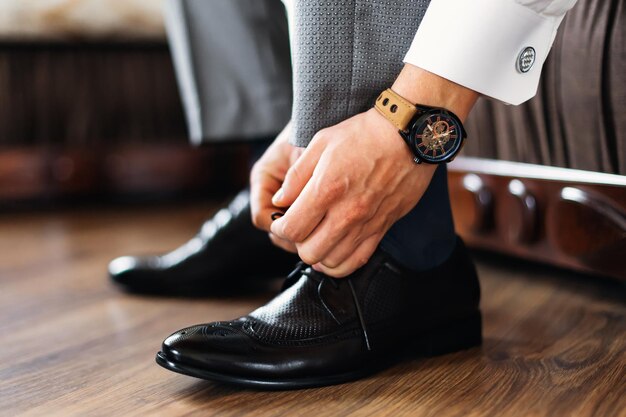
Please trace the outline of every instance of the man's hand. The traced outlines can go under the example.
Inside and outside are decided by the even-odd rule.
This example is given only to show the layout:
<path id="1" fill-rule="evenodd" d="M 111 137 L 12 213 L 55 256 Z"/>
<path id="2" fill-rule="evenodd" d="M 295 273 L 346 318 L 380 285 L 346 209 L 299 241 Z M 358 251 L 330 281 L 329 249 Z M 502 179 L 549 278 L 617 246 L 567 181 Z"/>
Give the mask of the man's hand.
<path id="1" fill-rule="evenodd" d="M 294 243 L 299 255 L 304 262 L 313 265 L 315 269 L 335 277 L 344 277 L 366 263 L 391 225 L 415 206 L 425 191 L 437 166 L 425 164 L 416 165 L 408 148 L 393 125 L 372 108 L 335 126 L 319 131 L 302 155 L 288 171 L 281 189 L 274 197 L 273 204 L 279 207 L 289 207 L 285 215 L 271 224 L 271 232 L 277 238 Z"/>
<path id="2" fill-rule="evenodd" d="M 251 207 L 253 224 L 258 228 L 270 232 L 271 218 L 271 214 L 280 210 L 272 204 L 272 197 L 282 185 L 288 170 L 302 153 L 304 149 L 292 146 L 288 142 L 291 130 L 289 123 L 262 156 L 255 164 L 252 170 L 250 179 L 251 187 Z M 270 233 L 270 238 L 274 244 L 290 252 L 297 252 L 295 245 L 288 241 L 278 238 Z"/>
<path id="3" fill-rule="evenodd" d="M 395 128 L 373 109 L 324 130 L 316 135 L 304 153 L 286 174 L 282 188 L 273 198 L 274 206 L 289 208 L 286 214 L 270 226 L 274 239 L 294 244 L 301 258 L 318 270 L 334 277 L 346 276 L 366 263 L 391 225 L 415 206 L 425 192 L 436 169 L 434 165 L 412 163 L 413 156 Z M 476 92 L 407 63 L 391 88 L 413 103 L 448 108 L 464 121 L 478 97 Z"/>
<path id="4" fill-rule="evenodd" d="M 288 125 L 253 168 L 251 176 L 251 203 L 254 223 L 257 227 L 270 232 L 270 237 L 276 245 L 293 252 L 297 251 L 301 258 L 318 270 L 334 277 L 346 276 L 367 262 L 380 241 L 391 225 L 416 205 L 427 188 L 437 166 L 425 164 L 417 165 L 412 162 L 413 156 L 393 125 L 373 109 L 317 133 L 305 151 L 288 144 L 289 128 Z M 392 88 L 398 93 L 414 103 L 448 108 L 464 120 L 478 97 L 477 93 L 407 63 Z M 288 210 L 284 216 L 272 223 L 271 216 L 278 206 Z"/>

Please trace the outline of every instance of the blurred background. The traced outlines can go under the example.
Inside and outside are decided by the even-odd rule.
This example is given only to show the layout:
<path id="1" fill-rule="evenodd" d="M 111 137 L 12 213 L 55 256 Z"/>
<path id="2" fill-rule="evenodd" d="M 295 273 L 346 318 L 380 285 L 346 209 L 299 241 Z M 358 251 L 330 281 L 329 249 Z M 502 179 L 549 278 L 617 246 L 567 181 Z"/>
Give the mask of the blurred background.
<path id="1" fill-rule="evenodd" d="M 203 146 L 191 146 L 164 23 L 164 2 L 153 0 L 0 0 L 0 210 L 6 215 L 24 210 L 46 210 L 54 207 L 183 201 L 220 198 L 245 186 L 250 156 L 250 133 L 224 141 L 210 140 Z M 564 20 L 545 68 L 538 96 L 520 107 L 510 107 L 484 99 L 479 102 L 466 125 L 470 135 L 463 156 L 451 166 L 450 184 L 458 230 L 472 245 L 589 272 L 625 278 L 624 264 L 617 262 L 625 252 L 625 214 L 626 137 L 624 59 L 624 1 L 581 0 Z M 212 70 L 211 57 L 201 54 L 207 32 L 193 18 L 207 10 L 202 1 L 178 1 L 181 17 L 177 30 L 198 78 Z M 209 105 L 202 107 L 204 124 L 214 123 L 209 117 L 214 112 Z M 260 133 L 271 139 L 271 132 Z"/>
<path id="2" fill-rule="evenodd" d="M 50 207 L 68 203 L 153 200 L 165 201 L 183 197 L 220 195 L 243 186 L 247 178 L 245 146 L 231 145 L 199 149 L 190 146 L 173 67 L 166 39 L 162 13 L 162 2 L 154 0 L 100 1 L 0 0 L 0 210 L 14 210 Z"/>
<path id="3" fill-rule="evenodd" d="M 148 297 L 126 293 L 110 281 L 106 265 L 121 255 L 165 253 L 189 241 L 205 221 L 246 185 L 251 160 L 288 119 L 291 84 L 286 19 L 278 0 L 0 0 L 0 415 L 292 415 L 346 415 L 346 403 L 355 414 L 379 415 L 383 407 L 392 415 L 624 415 L 626 246 L 626 12 L 623 0 L 580 0 L 564 19 L 545 67 L 537 96 L 518 108 L 480 99 L 465 126 L 469 136 L 461 156 L 449 165 L 449 185 L 456 227 L 475 254 L 483 293 L 484 345 L 479 349 L 402 365 L 369 380 L 345 386 L 297 393 L 250 393 L 199 382 L 160 369 L 152 362 L 162 339 L 174 330 L 191 324 L 239 317 L 272 297 L 281 283 L 273 282 L 264 292 L 202 297 Z M 214 75 L 244 79 L 257 70 L 273 85 L 265 91 L 268 97 L 284 96 L 269 118 L 257 113 L 258 130 L 222 115 L 206 96 L 221 86 L 204 84 Z M 215 38 L 227 43 L 244 29 L 232 26 L 211 38 L 205 19 L 221 21 L 215 9 L 232 1 L 265 4 L 274 27 L 251 12 L 250 21 L 269 30 L 266 38 L 228 49 L 246 54 L 250 65 L 230 69 L 206 48 Z M 279 65 L 259 65 L 260 53 L 272 49 L 288 57 Z M 230 133 L 227 138 L 206 133 L 221 123 Z M 262 107 L 242 97 L 248 116 Z M 189 85 L 204 86 L 196 96 Z"/>

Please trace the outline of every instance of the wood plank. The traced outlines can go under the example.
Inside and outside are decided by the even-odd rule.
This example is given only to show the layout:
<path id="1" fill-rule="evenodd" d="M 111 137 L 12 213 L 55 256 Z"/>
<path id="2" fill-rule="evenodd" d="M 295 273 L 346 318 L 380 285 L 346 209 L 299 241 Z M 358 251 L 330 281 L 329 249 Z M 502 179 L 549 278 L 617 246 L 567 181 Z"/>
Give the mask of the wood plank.
<path id="1" fill-rule="evenodd" d="M 121 254 L 164 251 L 187 240 L 215 205 L 197 204 L 178 207 L 82 210 L 49 213 L 3 214 L 0 218 L 0 415 L 69 416 L 149 415 L 256 416 L 491 416 L 626 416 L 626 300 L 624 286 L 519 261 L 478 254 L 478 264 L 483 290 L 485 341 L 483 348 L 406 363 L 368 379 L 351 384 L 294 392 L 256 392 L 217 385 L 168 372 L 154 364 L 154 356 L 163 338 L 179 328 L 195 323 L 232 318 L 246 313 L 272 296 L 272 291 L 253 296 L 192 299 L 135 296 L 122 293 L 108 283 L 105 270 L 108 260 Z"/>

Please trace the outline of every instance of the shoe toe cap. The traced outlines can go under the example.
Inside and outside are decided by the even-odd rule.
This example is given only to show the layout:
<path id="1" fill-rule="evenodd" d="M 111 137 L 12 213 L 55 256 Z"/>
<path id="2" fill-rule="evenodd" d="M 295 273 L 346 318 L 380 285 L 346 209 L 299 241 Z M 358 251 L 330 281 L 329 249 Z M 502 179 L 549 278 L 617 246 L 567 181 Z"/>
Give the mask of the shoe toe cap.
<path id="1" fill-rule="evenodd" d="M 174 358 L 184 357 L 191 354 L 196 354 L 203 349 L 201 348 L 202 338 L 201 333 L 205 325 L 196 325 L 179 330 L 169 336 L 163 341 L 162 348 L 162 352 L 168 356 Z"/>
<path id="2" fill-rule="evenodd" d="M 158 267 L 158 257 L 145 257 L 123 256 L 111 261 L 108 266 L 108 271 L 112 280 L 120 284 L 130 284 L 132 279 L 135 279 L 142 276 L 147 271 L 153 270 Z"/>
<path id="3" fill-rule="evenodd" d="M 235 329 L 237 322 L 216 322 L 188 327 L 177 331 L 165 339 L 162 346 L 162 352 L 171 359 L 186 362 L 201 362 L 205 363 L 233 359 L 250 351 L 250 345 L 247 337 Z"/>

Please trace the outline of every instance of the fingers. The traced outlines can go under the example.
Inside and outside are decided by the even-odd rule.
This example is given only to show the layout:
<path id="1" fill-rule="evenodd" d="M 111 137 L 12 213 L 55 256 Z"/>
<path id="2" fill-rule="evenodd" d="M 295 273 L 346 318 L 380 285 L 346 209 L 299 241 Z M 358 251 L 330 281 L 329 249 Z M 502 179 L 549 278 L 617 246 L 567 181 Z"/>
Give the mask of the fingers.
<path id="1" fill-rule="evenodd" d="M 278 191 L 272 198 L 272 203 L 278 207 L 288 207 L 292 205 L 300 194 L 312 176 L 317 165 L 323 149 L 319 144 L 314 144 L 307 148 L 292 166 L 288 170 L 281 188 Z"/>
<path id="2" fill-rule="evenodd" d="M 318 259 L 318 262 L 324 266 L 331 269 L 336 268 L 348 259 L 355 251 L 365 238 L 360 235 L 361 230 L 355 230 L 348 234 L 335 245 L 332 250 L 327 253 L 323 258 Z"/>
<path id="3" fill-rule="evenodd" d="M 273 244 L 289 252 L 297 254 L 297 250 L 296 246 L 292 243 L 283 239 L 278 238 L 278 237 L 271 233 L 269 233 L 269 237 Z"/>
<path id="4" fill-rule="evenodd" d="M 323 219 L 327 210 L 336 197 L 344 192 L 347 186 L 341 178 L 335 179 L 338 175 L 330 173 L 323 165 L 323 159 L 321 155 L 322 146 L 318 145 L 307 149 L 287 173 L 284 184 L 287 184 L 287 176 L 293 185 L 283 185 L 282 199 L 277 198 L 273 201 L 281 201 L 280 205 L 291 204 L 285 215 L 271 224 L 271 232 L 281 238 L 296 243 L 302 243 Z M 298 195 L 293 199 L 292 190 L 297 190 Z"/>
<path id="5" fill-rule="evenodd" d="M 279 210 L 271 202 L 273 196 L 281 186 L 294 154 L 294 148 L 287 142 L 290 134 L 290 124 L 288 124 L 253 167 L 250 177 L 252 221 L 256 227 L 269 232 L 272 221 L 271 214 Z"/>
<path id="6" fill-rule="evenodd" d="M 320 140 L 314 140 L 306 150 L 301 150 L 289 145 L 285 138 L 290 127 L 288 125 L 254 167 L 251 174 L 251 206 L 253 223 L 259 228 L 270 232 L 272 223 L 272 213 L 276 213 L 278 207 L 289 207 L 306 185 L 314 170 L 320 157 L 323 147 Z M 278 239 L 289 240 L 286 236 L 277 233 Z"/>
<path id="7" fill-rule="evenodd" d="M 381 216 L 374 215 L 362 220 L 357 217 L 341 216 L 339 220 L 331 220 L 338 211 L 330 211 L 316 230 L 301 244 L 296 245 L 300 257 L 310 265 L 319 264 L 329 270 L 337 269 L 352 256 L 365 240 L 374 235 L 383 236 L 390 227 L 390 223 Z M 344 209 L 338 213 L 345 213 Z"/>
<path id="8" fill-rule="evenodd" d="M 376 234 L 363 241 L 358 247 L 345 261 L 333 268 L 328 267 L 320 263 L 313 265 L 314 269 L 327 275 L 337 278 L 341 278 L 346 276 L 357 270 L 357 269 L 366 264 L 378 245 L 382 237 L 382 234 Z"/>
<path id="9" fill-rule="evenodd" d="M 312 182 L 309 182 L 305 187 L 300 195 L 283 216 L 272 223 L 270 230 L 279 237 L 295 243 L 302 243 L 320 223 L 325 215 L 329 205 L 323 202 Z"/>
<path id="10" fill-rule="evenodd" d="M 348 231 L 343 225 L 342 219 L 337 219 L 333 216 L 327 215 L 320 223 L 316 229 L 312 232 L 310 236 L 301 243 L 296 244 L 300 258 L 307 264 L 312 265 L 321 261 L 334 252 L 337 245 L 345 239 Z"/>
<path id="11" fill-rule="evenodd" d="M 325 267 L 332 269 L 336 268 L 347 260 L 351 256 L 355 253 L 355 251 L 361 244 L 365 240 L 376 230 L 378 230 L 377 225 L 379 222 L 375 221 L 364 225 L 354 226 L 347 229 L 340 239 L 334 242 L 331 249 L 317 258 L 315 263 L 320 263 Z M 299 253 L 305 252 L 310 249 L 302 247 L 298 247 Z M 317 231 L 312 235 L 317 237 Z"/>
<path id="12" fill-rule="evenodd" d="M 271 202 L 272 197 L 282 184 L 279 179 L 271 175 L 266 171 L 259 169 L 251 175 L 251 193 L 250 200 L 253 224 L 258 228 L 269 232 L 272 222 L 272 213 L 279 211 Z"/>

